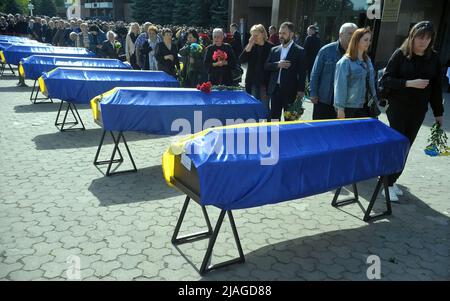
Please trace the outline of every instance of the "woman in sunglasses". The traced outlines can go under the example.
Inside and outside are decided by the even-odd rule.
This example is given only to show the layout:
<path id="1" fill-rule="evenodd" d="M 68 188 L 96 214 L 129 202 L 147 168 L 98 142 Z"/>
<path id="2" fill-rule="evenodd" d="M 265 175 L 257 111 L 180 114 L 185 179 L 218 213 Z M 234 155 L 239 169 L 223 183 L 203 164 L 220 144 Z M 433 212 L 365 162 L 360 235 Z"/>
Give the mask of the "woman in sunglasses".
<path id="1" fill-rule="evenodd" d="M 422 21 L 413 26 L 404 42 L 399 49 L 394 52 L 388 63 L 384 74 L 381 80 L 381 85 L 387 94 L 386 97 L 389 101 L 389 107 L 387 111 L 387 116 L 391 127 L 407 137 L 412 145 L 423 122 L 428 108 L 428 104 L 430 104 L 436 121 L 442 125 L 444 112 L 443 101 L 441 75 L 441 66 L 438 55 L 433 49 L 433 43 L 435 39 L 435 32 L 432 23 L 428 21 Z M 392 201 L 398 201 L 398 196 L 404 194 L 395 184 L 402 172 L 391 175 L 389 179 L 389 193 Z"/>

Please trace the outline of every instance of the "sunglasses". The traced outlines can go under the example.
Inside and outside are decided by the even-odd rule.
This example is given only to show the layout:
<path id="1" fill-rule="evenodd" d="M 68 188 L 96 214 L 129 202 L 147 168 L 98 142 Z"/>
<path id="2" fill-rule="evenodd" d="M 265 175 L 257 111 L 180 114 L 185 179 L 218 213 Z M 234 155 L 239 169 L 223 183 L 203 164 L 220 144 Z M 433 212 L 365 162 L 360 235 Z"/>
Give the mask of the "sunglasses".
<path id="1" fill-rule="evenodd" d="M 427 29 L 431 31 L 433 30 L 433 23 L 429 21 L 423 21 L 416 24 L 416 29 Z"/>

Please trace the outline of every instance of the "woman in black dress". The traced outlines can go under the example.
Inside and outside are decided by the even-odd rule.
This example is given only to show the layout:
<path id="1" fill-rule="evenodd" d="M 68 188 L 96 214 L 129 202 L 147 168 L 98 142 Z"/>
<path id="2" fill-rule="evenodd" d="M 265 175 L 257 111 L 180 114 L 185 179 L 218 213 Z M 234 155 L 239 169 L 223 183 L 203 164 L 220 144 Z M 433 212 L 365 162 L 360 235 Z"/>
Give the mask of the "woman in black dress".
<path id="1" fill-rule="evenodd" d="M 180 67 L 178 56 L 178 50 L 175 43 L 172 43 L 172 36 L 173 34 L 171 30 L 167 28 L 162 29 L 163 42 L 156 44 L 155 55 L 158 66 L 158 70 L 163 71 L 175 77 L 176 77 L 177 69 L 181 68 Z"/>

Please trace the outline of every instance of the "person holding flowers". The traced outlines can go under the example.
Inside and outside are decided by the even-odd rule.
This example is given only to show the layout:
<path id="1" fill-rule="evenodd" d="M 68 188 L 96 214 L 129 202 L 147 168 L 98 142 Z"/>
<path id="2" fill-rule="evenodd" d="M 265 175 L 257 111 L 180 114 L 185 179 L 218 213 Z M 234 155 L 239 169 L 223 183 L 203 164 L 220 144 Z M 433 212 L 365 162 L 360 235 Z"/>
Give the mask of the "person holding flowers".
<path id="1" fill-rule="evenodd" d="M 204 50 L 203 46 L 199 42 L 199 35 L 195 29 L 192 28 L 187 30 L 187 42 L 185 46 L 181 50 L 180 48 L 179 54 L 185 58 L 186 63 L 184 67 L 186 71 L 184 81 L 184 86 L 193 88 L 204 81 L 204 71 L 203 64 Z"/>
<path id="2" fill-rule="evenodd" d="M 107 39 L 102 44 L 101 51 L 102 57 L 107 58 L 113 59 L 117 59 L 118 57 L 119 50 L 121 46 L 120 42 L 116 41 L 116 34 L 112 31 L 108 31 L 106 35 Z"/>
<path id="3" fill-rule="evenodd" d="M 429 105 L 431 106 L 435 120 L 438 125 L 436 129 L 440 128 L 443 124 L 443 116 L 444 112 L 441 76 L 441 67 L 439 56 L 433 49 L 433 43 L 435 39 L 435 31 L 431 22 L 427 21 L 422 21 L 413 26 L 400 48 L 393 53 L 380 80 L 382 89 L 389 102 L 387 113 L 390 126 L 408 138 L 411 146 L 414 141 L 425 118 Z M 389 194 L 392 201 L 398 201 L 398 195 L 404 194 L 395 184 L 402 172 L 389 176 Z"/>
<path id="4" fill-rule="evenodd" d="M 207 47 L 204 59 L 204 65 L 207 71 L 208 75 L 208 79 L 212 85 L 218 85 L 233 86 L 232 70 L 238 68 L 236 56 L 231 46 L 223 42 L 224 38 L 224 34 L 223 30 L 219 28 L 215 28 L 213 31 L 213 44 Z"/>

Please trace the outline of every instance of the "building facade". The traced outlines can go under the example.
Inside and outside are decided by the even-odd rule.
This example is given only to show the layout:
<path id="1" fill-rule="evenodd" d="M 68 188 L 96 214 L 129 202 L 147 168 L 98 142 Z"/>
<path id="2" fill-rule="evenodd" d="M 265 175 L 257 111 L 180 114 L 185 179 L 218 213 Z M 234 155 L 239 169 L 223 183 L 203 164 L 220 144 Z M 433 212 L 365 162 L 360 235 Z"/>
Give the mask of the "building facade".
<path id="1" fill-rule="evenodd" d="M 68 6 L 68 16 L 73 16 L 84 19 L 91 18 L 106 20 L 118 20 L 131 21 L 131 0 L 66 0 L 66 6 Z"/>
<path id="2" fill-rule="evenodd" d="M 435 49 L 440 53 L 441 61 L 445 65 L 450 59 L 450 0 L 423 1 L 419 0 L 376 0 L 369 4 L 367 0 L 230 0 L 230 22 L 238 23 L 243 31 L 247 32 L 252 25 L 260 23 L 266 26 L 273 25 L 278 26 L 283 22 L 288 20 L 294 23 L 301 40 L 305 39 L 307 26 L 314 24 L 319 28 L 320 37 L 323 43 L 327 43 L 337 40 L 340 26 L 346 22 L 352 22 L 361 27 L 369 26 L 374 33 L 371 50 L 371 56 L 378 67 L 385 65 L 393 51 L 399 47 L 413 25 L 422 20 L 429 20 L 433 22 L 438 33 L 435 45 Z"/>

